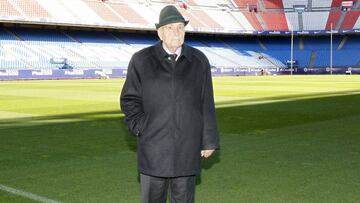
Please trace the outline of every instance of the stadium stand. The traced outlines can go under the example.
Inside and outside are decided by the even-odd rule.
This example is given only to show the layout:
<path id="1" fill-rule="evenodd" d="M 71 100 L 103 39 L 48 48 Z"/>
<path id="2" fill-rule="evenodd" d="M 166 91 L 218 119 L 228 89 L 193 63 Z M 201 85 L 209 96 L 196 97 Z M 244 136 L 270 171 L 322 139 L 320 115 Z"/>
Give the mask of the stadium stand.
<path id="1" fill-rule="evenodd" d="M 193 9 L 194 10 L 188 10 L 189 13 L 200 21 L 210 29 L 223 29 L 223 27 L 209 16 L 213 14 L 209 11 L 208 11 L 209 13 L 206 12 L 201 10 L 197 10 Z M 225 16 L 224 14 L 223 16 Z"/>
<path id="2" fill-rule="evenodd" d="M 317 8 L 315 7 L 323 8 L 327 8 L 331 7 L 332 1 L 333 0 L 319 0 L 321 1 L 317 0 L 318 1 L 314 0 L 316 1 L 312 1 L 312 8 Z"/>
<path id="3" fill-rule="evenodd" d="M 341 26 L 342 29 L 353 29 L 356 24 L 357 21 L 359 20 L 360 10 L 355 10 L 351 11 L 348 11 L 345 17 L 345 19 L 342 25 Z M 358 27 L 358 24 L 357 25 Z"/>
<path id="4" fill-rule="evenodd" d="M 249 12 L 245 11 L 243 12 L 242 12 L 247 19 L 256 30 L 263 30 L 263 29 L 257 17 L 256 18 L 256 14 L 253 12 Z"/>
<path id="5" fill-rule="evenodd" d="M 237 6 L 237 7 L 242 8 L 247 8 L 249 6 L 253 5 L 257 5 L 257 0 L 234 0 L 234 1 Z"/>
<path id="6" fill-rule="evenodd" d="M 269 9 L 282 9 L 284 8 L 283 3 L 282 1 L 276 0 L 263 0 L 264 3 L 266 8 Z"/>
<path id="7" fill-rule="evenodd" d="M 306 30 L 324 30 L 326 27 L 327 21 L 329 14 L 329 12 L 304 12 L 303 15 L 303 29 Z M 317 20 L 314 20 L 315 19 Z"/>
<path id="8" fill-rule="evenodd" d="M 331 8 L 332 7 L 340 7 L 342 3 L 344 0 L 332 0 Z M 352 1 L 354 4 L 358 1 L 356 0 L 349 0 L 347 1 Z"/>
<path id="9" fill-rule="evenodd" d="M 227 38 L 222 39 L 223 42 L 227 44 L 227 46 L 229 46 L 236 50 L 241 51 L 245 50 L 245 51 L 249 50 L 256 51 L 261 50 L 263 49 L 259 42 L 256 38 L 250 37 L 232 38 L 227 37 Z"/>
<path id="10" fill-rule="evenodd" d="M 331 23 L 334 29 L 335 28 L 340 17 L 342 13 L 342 12 L 338 10 L 339 11 L 331 11 L 329 14 L 329 16 L 326 24 L 326 28 L 324 29 L 329 30 L 331 29 Z"/>
<path id="11" fill-rule="evenodd" d="M 353 28 L 356 29 L 360 29 L 360 18 L 358 18 Z"/>
<path id="12" fill-rule="evenodd" d="M 63 57 L 68 59 L 71 66 L 77 68 L 125 68 L 131 55 L 136 51 L 157 41 L 155 36 L 151 37 L 141 34 L 99 32 L 89 31 L 69 31 L 60 32 L 56 30 L 43 30 L 39 33 L 37 29 L 12 29 L 8 32 L 15 34 L 13 36 L 4 30 L 1 31 L 2 47 L 3 53 L 15 56 L 26 62 L 16 67 L 12 65 L 13 68 L 57 68 L 57 66 L 49 62 L 52 57 Z M 235 40 L 228 38 L 211 39 L 204 37 L 193 39 L 189 39 L 187 42 L 203 51 L 209 58 L 212 65 L 224 67 L 254 67 L 258 68 L 273 67 L 286 67 L 286 61 L 290 59 L 289 42 L 281 38 L 264 38 L 251 40 L 248 38 Z M 305 38 L 302 40 L 296 40 L 294 56 L 299 63 L 299 67 L 309 67 L 310 63 L 311 54 L 315 53 L 317 57 L 314 64 L 316 66 L 323 66 L 329 62 L 329 39 L 325 37 L 319 38 Z M 347 59 L 359 44 L 358 38 L 351 38 L 350 42 L 354 41 L 356 45 L 350 45 L 346 44 L 341 50 L 336 50 L 337 59 L 341 60 L 333 65 L 356 65 L 356 57 L 351 60 Z M 338 47 L 342 39 L 341 37 L 334 38 L 334 47 Z M 299 45 L 302 41 L 303 46 Z"/>
<path id="13" fill-rule="evenodd" d="M 131 6 L 125 4 L 109 3 L 109 5 L 116 13 L 124 18 L 129 23 L 137 24 L 142 25 L 149 25 L 149 22 L 132 8 Z"/>
<path id="14" fill-rule="evenodd" d="M 267 29 L 270 30 L 289 30 L 284 12 L 263 12 L 262 14 L 262 18 L 263 18 L 267 25 Z"/>
<path id="15" fill-rule="evenodd" d="M 25 15 L 29 17 L 50 18 L 50 14 L 36 1 L 20 0 L 13 0 L 11 1 L 7 1 L 11 4 L 16 8 L 19 8 L 23 13 Z"/>
<path id="16" fill-rule="evenodd" d="M 360 38 L 358 37 L 346 37 L 346 42 L 343 46 L 343 49 L 348 49 L 350 50 L 359 49 L 360 45 Z"/>
<path id="17" fill-rule="evenodd" d="M 188 20 L 190 21 L 189 24 L 192 28 L 197 28 L 199 30 L 210 29 L 210 27 L 209 27 L 203 22 L 198 18 L 193 15 L 192 13 L 185 10 L 180 10 L 181 14 Z"/>
<path id="18" fill-rule="evenodd" d="M 215 1 L 211 1 L 197 0 L 192 0 L 191 4 L 192 2 L 192 6 L 193 5 L 204 7 L 217 7 L 217 5 Z"/>
<path id="19" fill-rule="evenodd" d="M 270 69 L 274 70 L 287 69 L 290 58 L 290 31 L 299 32 L 300 36 L 295 34 L 293 58 L 297 62 L 296 67 L 301 69 L 308 68 L 328 68 L 330 59 L 329 31 L 332 25 L 334 31 L 352 32 L 356 29 L 360 29 L 360 17 L 359 2 L 353 0 L 354 6 L 348 10 L 340 10 L 342 1 L 334 0 L 324 0 L 320 1 L 310 0 L 241 0 L 186 0 L 181 1 L 165 0 L 75 0 L 71 1 L 65 0 L 50 1 L 46 0 L 0 0 L 0 21 L 8 25 L 0 28 L 0 76 L 3 70 L 57 70 L 63 68 L 86 70 L 91 69 L 111 71 L 119 69 L 125 71 L 131 55 L 137 51 L 158 41 L 153 25 L 158 21 L 158 14 L 164 5 L 172 4 L 178 7 L 180 11 L 190 22 L 186 29 L 189 33 L 186 42 L 201 50 L 207 55 L 213 68 L 217 68 L 222 72 L 233 71 L 238 68 L 251 70 Z M 360 68 L 360 39 L 358 35 L 335 35 L 333 43 L 333 66 L 339 68 L 356 67 Z M 322 36 L 300 35 L 304 31 L 312 31 L 324 34 Z M 41 24 L 32 28 L 24 28 L 21 23 L 33 24 Z M 269 37 L 274 30 L 286 36 Z M 305 10 L 297 12 L 294 6 L 305 5 Z M 79 27 L 88 27 L 85 31 Z M 56 62 L 63 59 L 64 63 Z M 219 32 L 223 35 L 213 35 Z M 268 33 L 264 37 L 261 33 Z M 240 32 L 248 35 L 239 35 Z M 75 28 L 69 29 L 69 25 Z"/>
<path id="20" fill-rule="evenodd" d="M 299 17 L 298 13 L 293 13 L 293 12 L 291 13 L 285 13 L 288 24 L 289 31 L 290 30 L 299 30 L 299 20 L 298 15 Z"/>
<path id="21" fill-rule="evenodd" d="M 125 22 L 125 19 L 120 15 L 115 12 L 111 7 L 100 1 L 86 0 L 83 1 L 92 9 L 103 19 L 106 21 L 111 22 Z"/>
<path id="22" fill-rule="evenodd" d="M 297 6 L 301 5 L 307 7 L 308 7 L 308 0 L 283 0 L 284 9 L 285 8 L 294 8 L 292 7 Z"/>
<path id="23" fill-rule="evenodd" d="M 20 16 L 22 15 L 19 11 L 15 9 L 13 5 L 6 0 L 0 0 L 0 15 L 3 16 Z"/>
<path id="24" fill-rule="evenodd" d="M 210 28 L 221 29 L 235 30 L 238 29 L 239 25 L 231 15 L 225 12 L 223 12 L 219 10 L 208 10 L 204 11 L 198 10 L 193 10 L 193 13 L 197 16 L 201 18 Z M 218 18 L 215 18 L 213 19 L 209 16 L 218 16 Z"/>
<path id="25" fill-rule="evenodd" d="M 231 12 L 228 14 L 232 15 L 235 20 L 239 23 L 240 29 L 245 30 L 251 31 L 255 31 L 255 29 L 252 25 L 246 18 L 246 16 L 241 12 Z"/>
<path id="26" fill-rule="evenodd" d="M 157 14 L 164 3 L 177 5 L 186 18 L 191 20 L 189 31 L 205 32 L 235 32 L 239 31 L 286 30 L 290 29 L 297 30 L 323 30 L 325 26 L 327 30 L 330 23 L 336 24 L 341 18 L 339 7 L 342 1 L 330 0 L 315 1 L 301 0 L 292 1 L 288 0 L 263 0 L 259 1 L 255 0 L 237 1 L 218 0 L 206 1 L 199 0 L 179 1 L 164 1 L 136 0 L 128 1 L 110 0 L 106 1 L 92 0 L 75 0 L 71 1 L 65 0 L 50 1 L 46 0 L 1 0 L 0 14 L 7 19 L 13 17 L 14 20 L 20 20 L 32 22 L 37 21 L 48 23 L 61 23 L 79 25 L 120 27 L 123 28 L 135 28 L 154 29 L 154 24 L 157 20 Z M 355 10 L 351 10 L 344 14 L 346 23 L 340 26 L 343 29 L 353 29 L 358 27 L 357 21 L 359 17 L 359 9 L 354 6 Z M 301 6 L 310 7 L 299 14 L 293 10 L 294 6 Z M 314 18 L 320 19 L 313 23 L 307 23 Z M 251 10 L 250 7 L 255 7 L 255 10 Z"/>

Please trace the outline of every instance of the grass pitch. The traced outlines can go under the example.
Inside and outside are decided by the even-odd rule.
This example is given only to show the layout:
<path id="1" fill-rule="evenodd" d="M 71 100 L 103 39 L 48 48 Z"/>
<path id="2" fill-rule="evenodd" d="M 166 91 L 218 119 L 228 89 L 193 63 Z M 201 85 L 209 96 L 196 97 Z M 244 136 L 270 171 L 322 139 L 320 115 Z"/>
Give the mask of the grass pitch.
<path id="1" fill-rule="evenodd" d="M 221 136 L 221 150 L 211 158 L 203 161 L 203 171 L 197 182 L 196 195 L 196 202 L 212 203 L 263 202 L 269 203 L 290 202 L 360 202 L 360 76 L 352 76 L 298 76 L 244 77 L 214 77 L 214 84 L 219 128 Z M 119 110 L 119 95 L 124 79 L 102 80 L 0 81 L 0 184 L 61 202 L 139 202 L 139 185 L 136 166 L 136 140 L 128 134 Z M 35 202 L 26 197 L 0 190 L 0 202 Z"/>

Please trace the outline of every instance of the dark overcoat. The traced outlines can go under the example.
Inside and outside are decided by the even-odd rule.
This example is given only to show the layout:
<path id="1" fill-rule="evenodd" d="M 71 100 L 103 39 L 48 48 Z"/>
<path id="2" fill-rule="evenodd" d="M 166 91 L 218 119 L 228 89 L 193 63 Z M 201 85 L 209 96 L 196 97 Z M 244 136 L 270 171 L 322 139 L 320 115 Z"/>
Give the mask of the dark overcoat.
<path id="1" fill-rule="evenodd" d="M 122 111 L 125 115 L 125 122 L 131 133 L 137 136 L 137 142 L 138 168 L 139 172 L 147 175 L 163 177 L 174 177 L 200 174 L 200 152 L 204 149 L 219 149 L 219 139 L 215 112 L 211 71 L 208 59 L 202 52 L 184 43 L 182 47 L 182 52 L 177 61 L 170 60 L 160 41 L 156 44 L 136 52 L 131 59 L 128 68 L 127 77 L 121 93 L 120 102 Z"/>

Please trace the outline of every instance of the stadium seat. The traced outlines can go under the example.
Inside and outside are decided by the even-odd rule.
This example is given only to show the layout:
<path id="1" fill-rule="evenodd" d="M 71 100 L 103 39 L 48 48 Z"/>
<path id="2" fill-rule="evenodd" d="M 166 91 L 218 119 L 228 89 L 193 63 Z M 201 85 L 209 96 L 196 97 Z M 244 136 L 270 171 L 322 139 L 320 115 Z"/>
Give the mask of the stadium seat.
<path id="1" fill-rule="evenodd" d="M 0 16 L 22 16 L 22 14 L 17 10 L 16 9 L 13 5 L 6 0 L 0 0 Z"/>
<path id="2" fill-rule="evenodd" d="M 352 11 L 348 11 L 345 17 L 345 19 L 342 25 L 341 26 L 342 29 L 354 29 L 355 26 L 358 26 L 359 28 L 359 22 L 360 10 L 350 10 Z"/>
<path id="3" fill-rule="evenodd" d="M 334 30 L 334 28 L 335 28 L 342 13 L 340 10 L 336 10 L 338 11 L 331 11 L 329 14 L 329 16 L 326 24 L 326 28 L 324 29 L 329 30 L 331 29 L 331 23 Z"/>
<path id="4" fill-rule="evenodd" d="M 325 8 L 323 7 L 327 8 L 325 7 L 330 8 L 332 5 L 332 0 L 316 0 L 318 1 L 314 0 L 316 1 L 312 1 L 312 8 Z"/>
<path id="5" fill-rule="evenodd" d="M 304 12 L 303 15 L 303 29 L 306 30 L 324 30 L 326 29 L 327 21 L 329 16 L 329 12 Z M 317 20 L 314 20 L 315 19 Z"/>
<path id="6" fill-rule="evenodd" d="M 186 41 L 191 45 L 203 51 L 208 57 L 212 66 L 226 68 L 285 68 L 290 57 L 290 40 L 289 36 L 280 38 L 262 37 L 255 37 L 252 33 L 290 33 L 282 32 L 267 32 L 273 30 L 280 31 L 319 30 L 323 32 L 330 29 L 331 24 L 347 31 L 353 29 L 360 29 L 359 9 L 354 8 L 347 12 L 343 12 L 337 8 L 342 2 L 335 0 L 312 1 L 304 0 L 289 1 L 257 0 L 236 1 L 218 0 L 207 1 L 203 0 L 189 0 L 178 2 L 166 0 L 134 0 L 130 1 L 120 0 L 103 1 L 93 0 L 59 0 L 55 1 L 43 0 L 1 0 L 0 15 L 12 20 L 19 18 L 24 20 L 65 24 L 91 27 L 88 31 L 68 29 L 17 28 L 17 27 L 0 28 L 0 70 L 39 69 L 52 70 L 62 68 L 57 64 L 53 63 L 53 59 L 62 58 L 66 59 L 69 66 L 78 69 L 125 69 L 132 55 L 137 51 L 158 42 L 154 24 L 158 22 L 158 14 L 165 5 L 174 4 L 190 23 L 185 29 L 190 32 L 213 33 L 251 33 L 250 37 L 242 35 L 209 37 L 190 34 Z M 329 66 L 329 37 L 307 37 L 295 36 L 294 47 L 294 57 L 300 68 L 311 67 L 317 67 L 324 68 Z M 360 39 L 356 36 L 334 36 L 333 44 L 334 58 L 333 65 L 337 67 L 355 67 L 360 64 L 359 59 L 351 56 L 359 54 Z M 120 28 L 146 30 L 147 34 L 110 30 L 105 31 L 93 30 L 93 26 L 103 28 L 120 26 Z M 294 12 L 293 7 L 298 5 L 311 6 L 302 13 Z M 248 7 L 256 6 L 257 12 L 249 12 Z M 186 3 L 186 7 L 181 6 Z"/>
<path id="7" fill-rule="evenodd" d="M 282 9 L 284 8 L 282 0 L 263 0 L 264 4 L 267 9 Z"/>
<path id="8" fill-rule="evenodd" d="M 262 12 L 262 17 L 266 23 L 268 31 L 269 30 L 288 30 L 288 27 L 286 19 L 284 12 Z"/>

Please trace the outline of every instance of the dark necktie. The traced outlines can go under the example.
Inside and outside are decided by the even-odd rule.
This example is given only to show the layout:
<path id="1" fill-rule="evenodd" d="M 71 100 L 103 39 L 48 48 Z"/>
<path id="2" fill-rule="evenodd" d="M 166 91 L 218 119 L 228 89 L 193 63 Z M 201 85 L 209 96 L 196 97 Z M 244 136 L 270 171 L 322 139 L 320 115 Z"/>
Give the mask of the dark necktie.
<path id="1" fill-rule="evenodd" d="M 173 62 L 176 61 L 177 55 L 178 54 L 169 54 L 168 56 L 168 60 Z"/>

